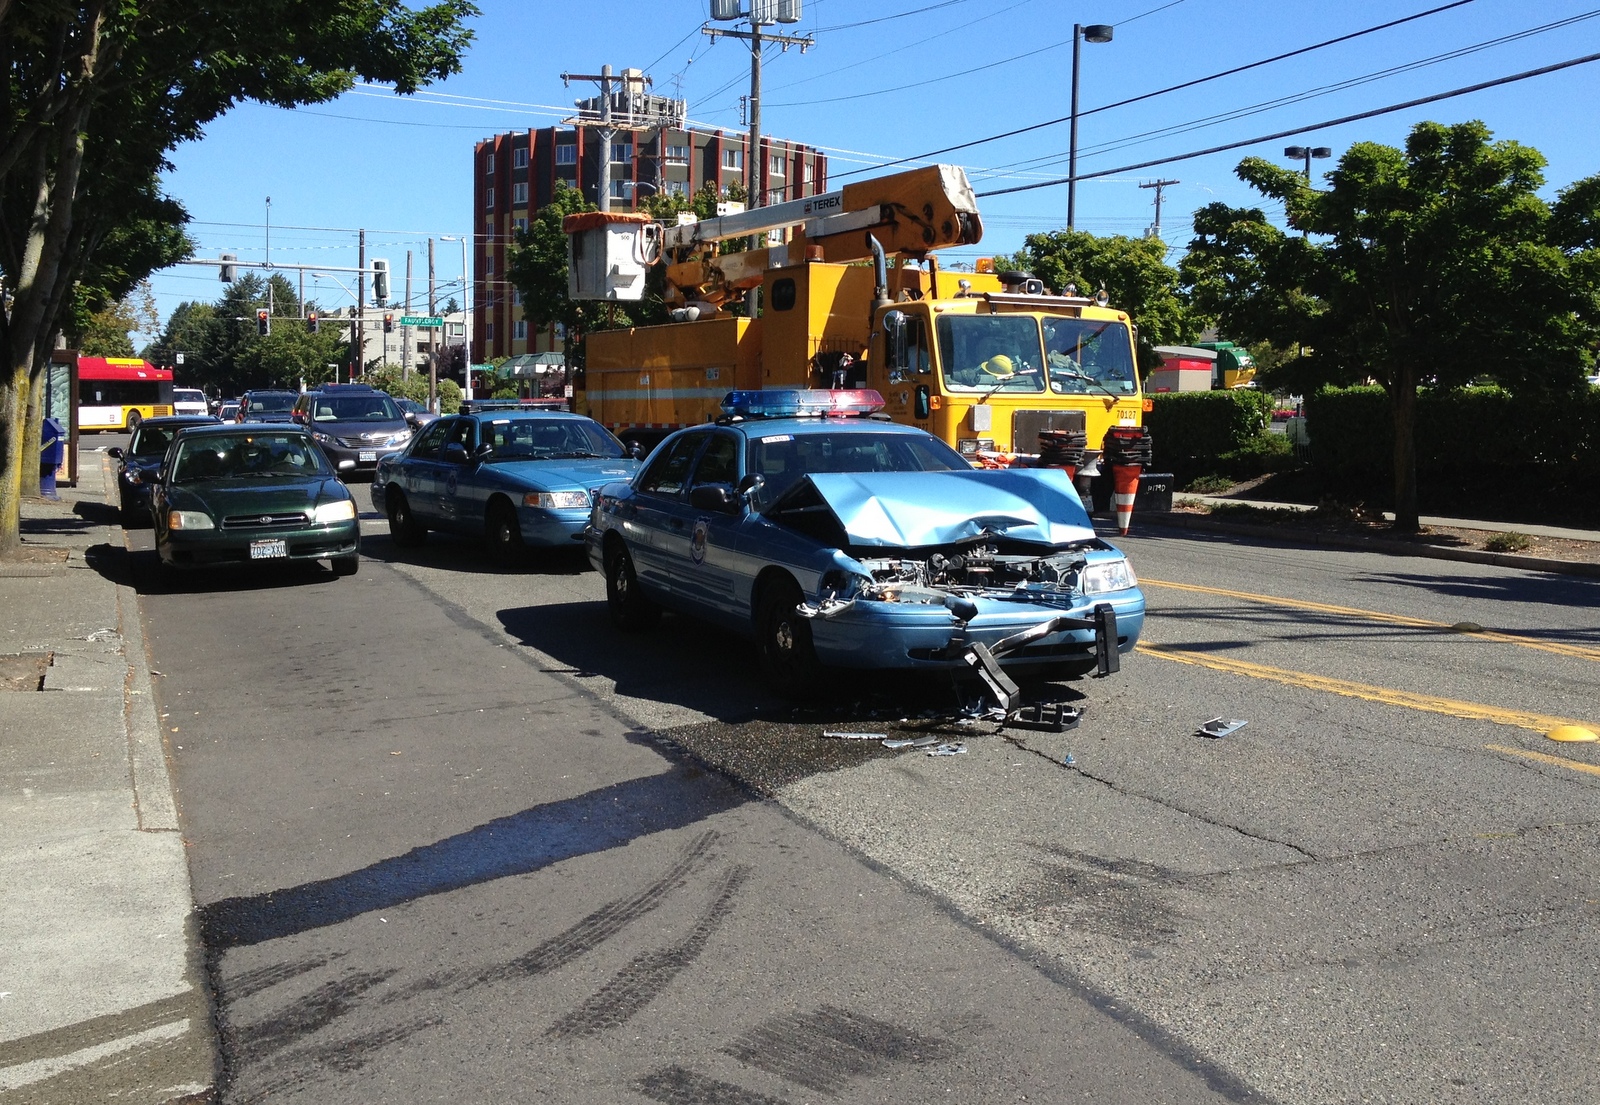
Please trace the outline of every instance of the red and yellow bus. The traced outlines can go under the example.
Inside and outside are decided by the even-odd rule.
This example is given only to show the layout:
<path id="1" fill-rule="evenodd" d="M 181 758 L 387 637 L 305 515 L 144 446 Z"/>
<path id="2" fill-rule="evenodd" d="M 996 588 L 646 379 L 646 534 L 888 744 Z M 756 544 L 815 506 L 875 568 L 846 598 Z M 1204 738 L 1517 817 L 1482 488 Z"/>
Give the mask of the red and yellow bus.
<path id="1" fill-rule="evenodd" d="M 156 367 L 139 358 L 80 357 L 78 361 L 78 425 L 80 432 L 132 430 L 145 418 L 173 414 L 173 370 Z"/>

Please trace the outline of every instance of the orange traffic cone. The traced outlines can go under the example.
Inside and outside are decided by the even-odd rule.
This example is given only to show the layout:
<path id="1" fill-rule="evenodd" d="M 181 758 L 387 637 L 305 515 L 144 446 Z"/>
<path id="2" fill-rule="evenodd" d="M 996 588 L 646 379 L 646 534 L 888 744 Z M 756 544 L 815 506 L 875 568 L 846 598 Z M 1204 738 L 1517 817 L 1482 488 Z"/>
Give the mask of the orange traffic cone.
<path id="1" fill-rule="evenodd" d="M 1139 487 L 1142 465 L 1134 464 L 1114 464 L 1111 469 L 1116 520 L 1120 535 L 1128 536 L 1134 504 Z"/>

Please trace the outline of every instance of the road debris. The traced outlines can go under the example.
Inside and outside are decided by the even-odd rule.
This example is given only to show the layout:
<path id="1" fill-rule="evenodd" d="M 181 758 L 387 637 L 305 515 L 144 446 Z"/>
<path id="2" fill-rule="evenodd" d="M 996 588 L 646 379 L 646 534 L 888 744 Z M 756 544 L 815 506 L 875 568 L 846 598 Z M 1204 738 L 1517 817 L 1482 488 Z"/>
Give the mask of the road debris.
<path id="1" fill-rule="evenodd" d="M 968 753 L 965 743 L 955 742 L 940 744 L 927 750 L 926 754 L 930 756 L 951 756 Z"/>
<path id="2" fill-rule="evenodd" d="M 886 739 L 882 741 L 883 746 L 890 749 L 919 748 L 925 748 L 942 743 L 942 738 L 935 736 L 922 736 L 924 737 Z"/>
<path id="3" fill-rule="evenodd" d="M 1061 762 L 1065 766 L 1076 766 L 1075 756 L 1070 752 L 1065 754 Z"/>
<path id="4" fill-rule="evenodd" d="M 1082 713 L 1080 709 L 1060 702 L 1019 707 L 1008 714 L 1005 721 L 1006 727 L 1051 732 L 1064 732 L 1077 727 Z"/>
<path id="5" fill-rule="evenodd" d="M 876 732 L 824 731 L 822 735 L 826 738 L 849 740 L 882 740 L 886 738 L 886 733 Z"/>
<path id="6" fill-rule="evenodd" d="M 1202 724 L 1196 731 L 1196 735 L 1212 738 L 1220 738 L 1231 734 L 1248 724 L 1247 720 L 1237 719 L 1231 719 L 1225 720 L 1221 717 L 1216 717 Z"/>

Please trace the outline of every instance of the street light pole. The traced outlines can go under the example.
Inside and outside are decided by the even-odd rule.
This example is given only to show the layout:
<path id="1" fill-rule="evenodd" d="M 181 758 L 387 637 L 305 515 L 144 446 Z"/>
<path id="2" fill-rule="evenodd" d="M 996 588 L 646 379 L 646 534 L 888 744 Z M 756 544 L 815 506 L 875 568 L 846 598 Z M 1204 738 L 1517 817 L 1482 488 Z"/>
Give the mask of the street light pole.
<path id="1" fill-rule="evenodd" d="M 1313 158 L 1320 159 L 1327 159 L 1333 155 L 1330 147 L 1289 146 L 1284 149 L 1284 157 L 1294 159 L 1303 159 L 1304 165 L 1303 171 L 1308 189 L 1310 188 L 1312 178 L 1311 163 Z M 1309 237 L 1308 229 L 1302 229 L 1302 237 Z"/>
<path id="2" fill-rule="evenodd" d="M 1085 40 L 1091 43 L 1105 43 L 1113 40 L 1113 27 L 1109 25 L 1085 25 L 1074 24 L 1071 75 L 1067 229 L 1075 229 L 1075 194 L 1077 175 L 1078 120 L 1079 112 L 1079 69 L 1080 41 Z"/>
<path id="3" fill-rule="evenodd" d="M 472 276 L 467 267 L 467 245 L 470 235 L 441 235 L 441 239 L 446 241 L 457 240 L 461 243 L 463 279 L 463 330 L 465 357 L 465 385 L 464 398 L 473 399 L 471 375 L 472 360 L 471 351 L 472 332 L 471 327 L 472 320 L 471 295 L 473 284 Z"/>

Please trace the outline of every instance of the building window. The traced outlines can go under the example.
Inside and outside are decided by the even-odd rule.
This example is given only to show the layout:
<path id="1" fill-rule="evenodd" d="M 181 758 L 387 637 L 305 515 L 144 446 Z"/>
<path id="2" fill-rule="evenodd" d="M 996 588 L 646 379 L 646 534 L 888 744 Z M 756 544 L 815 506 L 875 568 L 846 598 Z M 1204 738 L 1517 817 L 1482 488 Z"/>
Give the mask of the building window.
<path id="1" fill-rule="evenodd" d="M 484 267 L 485 274 L 493 274 L 495 270 L 495 261 L 493 253 L 486 253 Z"/>
<path id="2" fill-rule="evenodd" d="M 555 147 L 555 165 L 575 165 L 577 161 L 577 147 L 575 143 L 558 143 Z"/>
<path id="3" fill-rule="evenodd" d="M 486 198 L 486 207 L 492 209 L 494 206 L 494 187 L 488 187 L 485 192 Z"/>
<path id="4" fill-rule="evenodd" d="M 610 181 L 609 194 L 613 199 L 620 199 L 625 198 L 624 181 L 620 179 L 614 179 Z"/>
<path id="5" fill-rule="evenodd" d="M 630 164 L 633 159 L 633 146 L 631 142 L 612 143 L 611 150 L 611 161 L 615 163 Z"/>
<path id="6" fill-rule="evenodd" d="M 513 185 L 513 204 L 519 206 L 525 206 L 528 201 L 529 188 L 527 182 L 520 182 Z"/>
<path id="7" fill-rule="evenodd" d="M 486 158 L 485 175 L 493 175 L 495 168 L 495 158 L 492 152 Z"/>
<path id="8" fill-rule="evenodd" d="M 667 145 L 666 150 L 666 161 L 670 164 L 687 164 L 690 156 L 690 147 L 682 145 Z"/>
<path id="9" fill-rule="evenodd" d="M 727 169 L 737 170 L 744 168 L 744 151 L 740 148 L 723 149 L 722 162 L 722 168 Z"/>
<path id="10" fill-rule="evenodd" d="M 493 322 L 487 322 L 485 325 L 485 339 L 488 341 L 493 341 L 495 337 L 495 326 Z"/>
<path id="11" fill-rule="evenodd" d="M 519 217 L 514 220 L 516 230 L 525 231 L 528 226 L 528 219 L 525 217 Z"/>
<path id="12" fill-rule="evenodd" d="M 688 195 L 688 186 L 687 182 L 674 180 L 666 182 L 666 189 L 668 193 L 684 196 Z"/>
<path id="13" fill-rule="evenodd" d="M 516 320 L 513 324 L 513 338 L 517 340 L 523 340 L 527 338 L 527 324 L 525 320 Z"/>
<path id="14" fill-rule="evenodd" d="M 510 298 L 512 306 L 521 306 L 522 300 L 520 290 L 513 288 L 510 294 Z"/>
<path id="15" fill-rule="evenodd" d="M 775 154 L 770 156 L 769 161 L 769 171 L 770 175 L 782 177 L 786 175 L 786 158 L 781 154 Z"/>
<path id="16" fill-rule="evenodd" d="M 513 150 L 513 168 L 524 168 L 528 166 L 529 162 L 529 150 L 524 147 L 520 147 Z"/>
<path id="17" fill-rule="evenodd" d="M 814 183 L 815 179 L 815 167 L 811 162 L 807 161 L 802 163 L 802 180 L 805 185 L 810 185 Z"/>
<path id="18" fill-rule="evenodd" d="M 783 188 L 767 190 L 764 205 L 770 206 L 784 202 L 786 198 L 786 194 Z"/>

